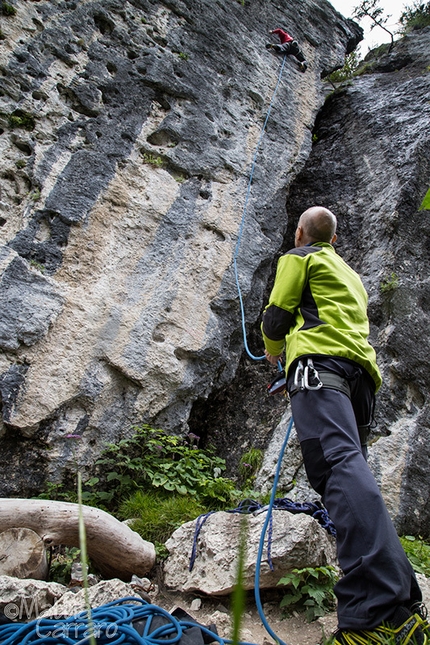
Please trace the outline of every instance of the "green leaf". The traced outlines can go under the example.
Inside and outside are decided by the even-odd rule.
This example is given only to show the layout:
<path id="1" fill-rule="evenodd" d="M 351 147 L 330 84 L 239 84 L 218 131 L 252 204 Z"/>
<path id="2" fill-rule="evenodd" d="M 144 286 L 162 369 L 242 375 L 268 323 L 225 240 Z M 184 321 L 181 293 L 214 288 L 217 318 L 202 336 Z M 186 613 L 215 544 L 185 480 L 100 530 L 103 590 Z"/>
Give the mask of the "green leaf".
<path id="1" fill-rule="evenodd" d="M 419 209 L 420 210 L 430 210 L 430 188 L 429 188 L 423 200 Z"/>

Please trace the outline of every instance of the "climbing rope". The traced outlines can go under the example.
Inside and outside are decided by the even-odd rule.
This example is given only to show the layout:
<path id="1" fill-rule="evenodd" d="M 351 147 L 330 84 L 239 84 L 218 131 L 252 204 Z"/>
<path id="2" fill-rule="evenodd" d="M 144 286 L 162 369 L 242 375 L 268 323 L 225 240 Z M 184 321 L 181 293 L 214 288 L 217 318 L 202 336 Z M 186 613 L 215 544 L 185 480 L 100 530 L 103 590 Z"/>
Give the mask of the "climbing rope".
<path id="1" fill-rule="evenodd" d="M 260 597 L 260 570 L 266 532 L 271 518 L 281 466 L 283 457 L 293 425 L 293 417 L 291 417 L 280 453 L 275 473 L 271 496 L 268 507 L 264 524 L 261 533 L 255 570 L 254 587 L 254 596 L 258 612 L 264 627 L 278 645 L 288 645 L 279 638 L 270 626 L 265 616 Z"/>
<path id="2" fill-rule="evenodd" d="M 173 615 L 161 608 L 136 597 L 127 597 L 91 610 L 91 617 L 89 621 L 87 610 L 70 617 L 57 619 L 51 618 L 39 618 L 28 623 L 11 623 L 0 626 L 0 645 L 44 645 L 51 644 L 84 645 L 90 643 L 90 636 L 94 636 L 98 645 L 172 645 L 179 644 L 183 635 L 188 645 L 193 642 L 189 630 L 196 628 L 200 629 L 205 642 L 217 642 L 221 645 L 233 642 L 222 638 L 210 629 L 192 621 L 176 619 Z M 254 645 L 242 641 L 239 645 Z"/>
<path id="3" fill-rule="evenodd" d="M 328 514 L 326 509 L 318 502 L 307 502 L 303 503 L 295 502 L 288 498 L 275 498 L 272 505 L 272 509 L 279 510 L 284 510 L 293 514 L 304 513 L 309 515 L 318 521 L 321 527 L 325 529 L 331 536 L 336 537 L 336 529 Z M 224 511 L 228 513 L 255 514 L 265 511 L 269 511 L 269 506 L 260 503 L 254 500 L 247 499 L 239 503 L 237 508 Z M 194 532 L 192 549 L 189 564 L 189 571 L 192 572 L 197 555 L 197 545 L 200 532 L 207 519 L 217 511 L 212 511 L 201 515 L 197 518 Z M 271 536 L 272 522 L 270 519 L 267 546 L 267 559 L 270 569 L 273 570 L 270 553 L 272 541 Z"/>
<path id="4" fill-rule="evenodd" d="M 238 274 L 237 261 L 242 238 L 247 209 L 255 167 L 257 154 L 263 137 L 270 114 L 274 100 L 278 90 L 282 76 L 285 64 L 286 56 L 283 56 L 283 58 L 276 86 L 273 93 L 267 113 L 255 151 L 252 163 L 248 184 L 243 211 L 233 259 L 233 263 L 236 283 L 239 299 L 241 315 L 244 346 L 249 357 L 254 360 L 261 360 L 265 359 L 265 355 L 259 356 L 254 356 L 248 346 L 245 319 L 245 314 L 243 301 Z"/>

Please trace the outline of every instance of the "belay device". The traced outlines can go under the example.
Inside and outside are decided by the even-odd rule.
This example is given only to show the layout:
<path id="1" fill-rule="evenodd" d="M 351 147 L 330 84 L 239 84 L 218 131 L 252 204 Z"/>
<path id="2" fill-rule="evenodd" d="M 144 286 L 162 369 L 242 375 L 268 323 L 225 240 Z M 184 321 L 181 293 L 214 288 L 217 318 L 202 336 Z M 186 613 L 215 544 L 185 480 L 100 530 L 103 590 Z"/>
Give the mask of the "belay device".
<path id="1" fill-rule="evenodd" d="M 281 369 L 280 373 L 276 377 L 267 387 L 268 391 L 268 394 L 273 395 L 282 392 L 286 392 L 286 377 L 285 370 Z"/>

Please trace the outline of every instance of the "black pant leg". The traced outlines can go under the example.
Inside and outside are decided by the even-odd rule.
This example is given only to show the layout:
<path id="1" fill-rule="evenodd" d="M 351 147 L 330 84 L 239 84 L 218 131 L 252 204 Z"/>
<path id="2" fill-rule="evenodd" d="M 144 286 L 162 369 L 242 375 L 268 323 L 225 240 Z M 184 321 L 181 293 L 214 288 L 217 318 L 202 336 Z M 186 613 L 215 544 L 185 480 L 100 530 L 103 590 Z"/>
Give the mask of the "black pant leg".
<path id="1" fill-rule="evenodd" d="M 323 388 L 317 391 L 299 391 L 291 397 L 292 412 L 310 483 L 320 494 L 337 531 L 337 545 L 339 562 L 344 575 L 335 587 L 338 604 L 339 627 L 343 629 L 372 629 L 390 618 L 398 605 L 407 604 L 410 600 L 411 588 L 416 582 L 414 573 L 401 545 L 375 480 L 363 456 L 353 406 L 348 396 L 336 390 Z M 288 380 L 291 386 L 292 374 Z"/>

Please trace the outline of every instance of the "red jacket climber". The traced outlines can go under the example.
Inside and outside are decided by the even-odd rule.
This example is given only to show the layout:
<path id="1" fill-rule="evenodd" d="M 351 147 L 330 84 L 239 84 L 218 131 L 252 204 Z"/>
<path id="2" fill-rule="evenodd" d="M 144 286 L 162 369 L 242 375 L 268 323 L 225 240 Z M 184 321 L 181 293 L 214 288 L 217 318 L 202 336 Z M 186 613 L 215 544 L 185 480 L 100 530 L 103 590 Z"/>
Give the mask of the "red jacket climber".
<path id="1" fill-rule="evenodd" d="M 279 28 L 270 31 L 271 34 L 277 34 L 281 43 L 279 44 L 266 43 L 266 49 L 273 49 L 279 53 L 293 55 L 298 60 L 301 71 L 306 71 L 307 65 L 303 52 L 301 51 L 297 42 L 293 37 L 284 30 Z"/>

